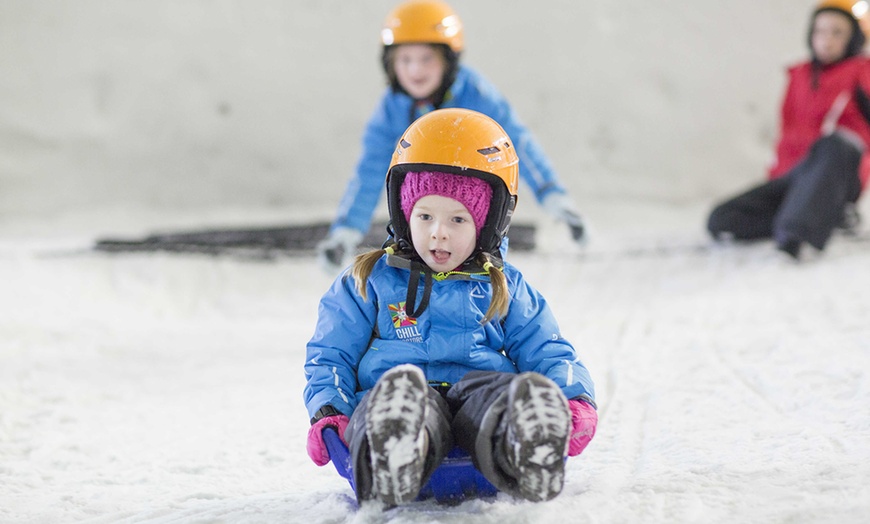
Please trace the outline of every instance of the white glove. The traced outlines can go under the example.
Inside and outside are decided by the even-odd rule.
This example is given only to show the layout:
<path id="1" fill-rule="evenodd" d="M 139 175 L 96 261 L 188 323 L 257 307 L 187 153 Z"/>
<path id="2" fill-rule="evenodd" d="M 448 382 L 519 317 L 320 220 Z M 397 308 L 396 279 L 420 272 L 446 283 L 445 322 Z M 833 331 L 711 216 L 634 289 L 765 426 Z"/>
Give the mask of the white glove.
<path id="1" fill-rule="evenodd" d="M 325 271 L 333 275 L 349 265 L 356 254 L 357 248 L 363 240 L 364 236 L 362 232 L 356 229 L 345 227 L 337 227 L 323 240 L 317 246 L 318 261 Z"/>
<path id="2" fill-rule="evenodd" d="M 583 245 L 586 239 L 584 223 L 582 219 L 568 195 L 563 193 L 551 192 L 542 201 L 541 206 L 545 211 L 556 219 L 567 224 L 571 234 L 572 239 L 578 244 Z"/>

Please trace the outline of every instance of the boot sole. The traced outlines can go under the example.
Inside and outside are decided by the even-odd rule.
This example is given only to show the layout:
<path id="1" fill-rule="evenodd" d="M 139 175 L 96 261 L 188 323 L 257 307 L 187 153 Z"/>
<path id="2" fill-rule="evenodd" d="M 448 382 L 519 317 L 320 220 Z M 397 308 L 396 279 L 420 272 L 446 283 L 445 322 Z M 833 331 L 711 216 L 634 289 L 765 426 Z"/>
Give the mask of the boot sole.
<path id="1" fill-rule="evenodd" d="M 390 507 L 414 501 L 420 492 L 425 456 L 426 437 L 424 426 L 427 408 L 427 382 L 421 370 L 414 365 L 402 365 L 394 368 L 385 373 L 372 390 L 366 415 L 366 432 L 370 448 L 373 480 L 372 492 L 374 497 Z"/>
<path id="2" fill-rule="evenodd" d="M 513 433 L 512 445 L 508 450 L 511 460 L 520 474 L 517 480 L 520 494 L 526 499 L 532 501 L 543 501 L 552 499 L 561 492 L 564 484 L 564 462 L 572 423 L 567 401 L 558 386 L 545 376 L 535 373 L 523 373 L 511 382 L 508 395 L 509 409 L 509 434 Z"/>

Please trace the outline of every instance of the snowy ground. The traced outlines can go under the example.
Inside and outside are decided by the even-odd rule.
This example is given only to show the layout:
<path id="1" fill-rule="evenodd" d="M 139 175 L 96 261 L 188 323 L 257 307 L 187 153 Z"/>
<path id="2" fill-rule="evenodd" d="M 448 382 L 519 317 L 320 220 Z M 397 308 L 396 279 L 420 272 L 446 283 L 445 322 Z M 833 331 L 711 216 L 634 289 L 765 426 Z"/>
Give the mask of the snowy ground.
<path id="1" fill-rule="evenodd" d="M 870 516 L 870 324 L 870 242 L 835 238 L 825 254 L 798 265 L 785 261 L 768 245 L 709 247 L 701 229 L 706 207 L 658 208 L 630 204 L 586 210 L 596 233 L 585 254 L 555 255 L 555 230 L 545 230 L 540 252 L 512 257 L 552 303 L 568 338 L 575 342 L 596 381 L 601 420 L 597 437 L 582 456 L 569 461 L 565 492 L 553 502 L 533 505 L 504 497 L 443 508 L 427 502 L 383 513 L 356 505 L 348 485 L 329 467 L 316 468 L 303 450 L 308 423 L 301 399 L 304 346 L 312 332 L 318 299 L 330 281 L 309 259 L 249 260 L 200 256 L 68 254 L 65 249 L 111 231 L 68 220 L 75 229 L 2 226 L 0 237 L 0 522 L 148 522 L 513 523 L 570 521 L 577 523 L 692 522 L 858 523 Z"/>

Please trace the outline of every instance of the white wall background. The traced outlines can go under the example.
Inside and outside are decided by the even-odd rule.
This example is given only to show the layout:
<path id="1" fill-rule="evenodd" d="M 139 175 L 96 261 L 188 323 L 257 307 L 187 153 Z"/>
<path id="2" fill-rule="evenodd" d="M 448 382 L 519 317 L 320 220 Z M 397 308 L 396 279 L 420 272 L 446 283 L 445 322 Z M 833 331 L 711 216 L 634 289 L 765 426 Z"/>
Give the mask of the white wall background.
<path id="1" fill-rule="evenodd" d="M 1 0 L 0 11 L 0 219 L 115 209 L 185 210 L 189 212 L 218 208 L 293 210 L 306 209 L 330 217 L 357 158 L 362 128 L 385 84 L 379 64 L 379 29 L 394 0 L 118 0 Z M 774 137 L 785 66 L 806 56 L 805 29 L 814 0 L 618 0 L 582 1 L 456 0 L 453 4 L 466 24 L 467 48 L 463 60 L 489 77 L 505 94 L 538 137 L 580 205 L 630 199 L 680 203 L 717 198 L 762 177 Z"/>

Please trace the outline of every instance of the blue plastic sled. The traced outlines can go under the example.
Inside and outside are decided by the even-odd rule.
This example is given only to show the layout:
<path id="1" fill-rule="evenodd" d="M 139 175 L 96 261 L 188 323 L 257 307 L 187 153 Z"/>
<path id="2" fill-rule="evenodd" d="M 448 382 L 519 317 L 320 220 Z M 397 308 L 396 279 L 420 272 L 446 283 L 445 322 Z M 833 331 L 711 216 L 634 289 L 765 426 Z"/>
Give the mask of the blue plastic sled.
<path id="1" fill-rule="evenodd" d="M 456 446 L 445 458 L 433 474 L 427 484 L 423 486 L 417 500 L 423 500 L 433 498 L 440 503 L 458 503 L 471 498 L 482 498 L 495 496 L 498 491 L 474 466 L 468 454 Z M 333 428 L 329 427 L 323 430 L 323 436 L 328 452 L 337 472 L 349 482 L 353 489 L 354 484 L 349 450 Z"/>

